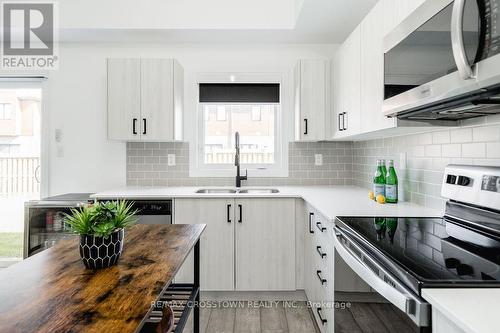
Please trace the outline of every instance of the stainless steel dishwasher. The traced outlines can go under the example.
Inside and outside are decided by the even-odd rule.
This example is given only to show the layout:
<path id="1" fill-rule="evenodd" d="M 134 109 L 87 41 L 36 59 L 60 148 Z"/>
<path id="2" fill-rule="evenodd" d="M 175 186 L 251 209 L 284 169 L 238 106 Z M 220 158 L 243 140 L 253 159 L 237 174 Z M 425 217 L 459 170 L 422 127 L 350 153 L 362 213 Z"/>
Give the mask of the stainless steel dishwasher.
<path id="1" fill-rule="evenodd" d="M 172 200 L 128 200 L 133 203 L 133 209 L 137 209 L 138 213 L 137 215 L 138 219 L 137 223 L 144 224 L 172 224 Z"/>

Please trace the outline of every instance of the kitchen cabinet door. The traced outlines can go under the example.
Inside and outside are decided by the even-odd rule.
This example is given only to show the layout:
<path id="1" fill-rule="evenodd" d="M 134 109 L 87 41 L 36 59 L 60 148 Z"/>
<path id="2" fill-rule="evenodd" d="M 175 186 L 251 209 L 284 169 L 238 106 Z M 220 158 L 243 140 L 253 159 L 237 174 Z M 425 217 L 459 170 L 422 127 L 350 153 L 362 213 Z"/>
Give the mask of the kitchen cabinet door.
<path id="1" fill-rule="evenodd" d="M 360 69 L 360 27 L 358 26 L 351 34 L 341 46 L 339 57 L 339 67 L 340 74 L 337 78 L 337 82 L 334 85 L 335 88 L 340 89 L 341 101 L 337 104 L 336 117 L 336 137 L 342 137 L 350 135 L 358 134 L 360 130 L 360 101 L 361 97 L 360 92 L 360 82 L 361 78 Z"/>
<path id="2" fill-rule="evenodd" d="M 108 139 L 113 140 L 137 141 L 141 138 L 140 131 L 141 101 L 141 73 L 140 75 L 141 64 L 139 59 L 108 59 L 107 64 L 107 98 L 108 102 L 107 119 L 107 131 Z"/>
<path id="3" fill-rule="evenodd" d="M 413 11 L 426 1 L 426 0 L 380 0 L 377 4 L 383 6 L 383 15 L 379 21 L 383 27 L 384 36 L 391 31 L 398 25 L 408 17 Z M 428 2 L 433 0 L 427 0 Z"/>
<path id="4" fill-rule="evenodd" d="M 298 62 L 294 71 L 295 81 L 296 135 L 296 140 L 312 141 L 325 140 L 329 131 L 328 124 L 326 120 L 326 114 L 329 110 L 330 98 L 329 92 L 330 88 L 330 62 L 326 60 L 310 59 L 303 59 Z"/>
<path id="5" fill-rule="evenodd" d="M 314 272 L 314 254 L 313 250 L 314 246 L 314 228 L 313 230 L 315 212 L 311 206 L 307 205 L 306 208 L 307 212 L 306 223 L 307 224 L 305 233 L 304 244 L 304 287 L 306 295 L 308 300 L 312 302 L 317 302 L 317 295 L 315 295 L 314 282 L 315 277 Z"/>
<path id="6" fill-rule="evenodd" d="M 206 224 L 207 226 L 201 237 L 200 244 L 200 286 L 203 291 L 230 291 L 234 290 L 234 224 L 236 223 L 234 217 L 234 199 L 187 199 L 175 199 L 174 206 L 174 214 L 175 224 Z M 179 272 L 176 276 L 176 282 L 192 282 L 193 270 L 193 257 L 191 253 Z"/>
<path id="7" fill-rule="evenodd" d="M 174 70 L 173 64 L 174 60 L 170 59 L 141 59 L 141 115 L 140 124 L 142 140 L 153 141 L 170 141 L 174 140 L 174 104 L 173 100 L 174 90 L 173 82 Z"/>
<path id="8" fill-rule="evenodd" d="M 268 291 L 295 290 L 295 199 L 281 198 L 249 198 L 249 199 L 235 199 L 235 233 L 236 291 Z"/>
<path id="9" fill-rule="evenodd" d="M 393 127 L 396 125 L 395 118 L 389 118 L 384 116 L 382 110 L 382 106 L 384 95 L 384 58 L 383 45 L 384 27 L 382 23 L 384 18 L 384 7 L 382 2 L 378 2 L 375 6 L 365 18 L 360 25 L 360 33 L 361 39 L 360 48 L 360 64 L 361 68 L 360 75 L 360 89 L 361 93 L 360 106 L 361 118 L 360 116 L 361 126 L 360 131 L 364 133 Z"/>

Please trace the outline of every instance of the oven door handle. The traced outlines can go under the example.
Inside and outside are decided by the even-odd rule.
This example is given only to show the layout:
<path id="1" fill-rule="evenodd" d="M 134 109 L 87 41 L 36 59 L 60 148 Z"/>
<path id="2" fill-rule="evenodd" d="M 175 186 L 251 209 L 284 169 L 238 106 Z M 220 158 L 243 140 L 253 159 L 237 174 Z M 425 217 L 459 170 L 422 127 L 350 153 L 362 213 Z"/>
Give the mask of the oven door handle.
<path id="1" fill-rule="evenodd" d="M 454 58 L 460 75 L 462 79 L 466 80 L 475 78 L 473 70 L 468 61 L 465 49 L 463 33 L 463 18 L 466 0 L 455 0 L 453 4 L 452 16 L 451 21 L 451 33 L 452 49 Z"/>
<path id="2" fill-rule="evenodd" d="M 430 305 L 421 299 L 400 282 L 390 273 L 376 261 L 370 258 L 370 254 L 367 251 L 350 239 L 348 235 L 339 227 L 335 226 L 334 246 L 338 253 L 342 258 L 357 274 L 360 277 L 375 290 L 407 315 L 416 324 L 421 327 L 425 327 L 430 325 Z M 342 242 L 343 239 L 349 243 L 349 247 Z M 360 258 L 356 253 L 360 254 Z M 369 265 L 365 262 L 369 262 Z"/>

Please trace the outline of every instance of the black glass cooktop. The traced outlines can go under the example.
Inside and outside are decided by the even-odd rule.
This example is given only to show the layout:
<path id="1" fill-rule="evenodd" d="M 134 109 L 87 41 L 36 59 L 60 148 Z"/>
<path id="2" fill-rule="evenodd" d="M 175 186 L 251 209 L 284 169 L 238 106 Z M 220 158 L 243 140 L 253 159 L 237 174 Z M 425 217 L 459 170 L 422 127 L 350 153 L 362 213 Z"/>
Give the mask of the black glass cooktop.
<path id="1" fill-rule="evenodd" d="M 496 236 L 477 231 L 464 224 L 444 218 L 404 218 L 382 217 L 339 217 L 336 223 L 339 227 L 346 231 L 371 254 L 404 282 L 412 286 L 420 293 L 420 288 L 453 284 L 475 285 L 480 286 L 500 283 L 500 238 Z"/>

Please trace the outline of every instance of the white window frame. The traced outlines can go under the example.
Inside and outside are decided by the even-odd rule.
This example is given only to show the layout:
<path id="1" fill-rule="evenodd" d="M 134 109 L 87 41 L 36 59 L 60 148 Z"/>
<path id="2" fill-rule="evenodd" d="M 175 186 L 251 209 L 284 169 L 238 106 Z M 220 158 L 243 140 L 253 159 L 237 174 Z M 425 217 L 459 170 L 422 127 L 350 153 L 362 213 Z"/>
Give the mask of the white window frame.
<path id="1" fill-rule="evenodd" d="M 293 112 L 287 99 L 288 93 L 288 85 L 285 81 L 282 73 L 203 73 L 198 75 L 195 83 L 197 91 L 193 94 L 196 98 L 195 114 L 193 118 L 196 121 L 195 132 L 190 142 L 190 177 L 235 177 L 235 166 L 231 164 L 204 164 L 204 148 L 203 144 L 205 127 L 202 106 L 209 103 L 199 103 L 199 83 L 280 83 L 280 106 L 277 108 L 275 122 L 275 147 L 274 156 L 275 162 L 273 165 L 265 164 L 241 164 L 242 172 L 248 170 L 248 177 L 288 177 L 288 145 L 291 137 L 287 130 L 290 126 L 293 130 Z M 266 105 L 271 103 L 261 103 Z"/>

